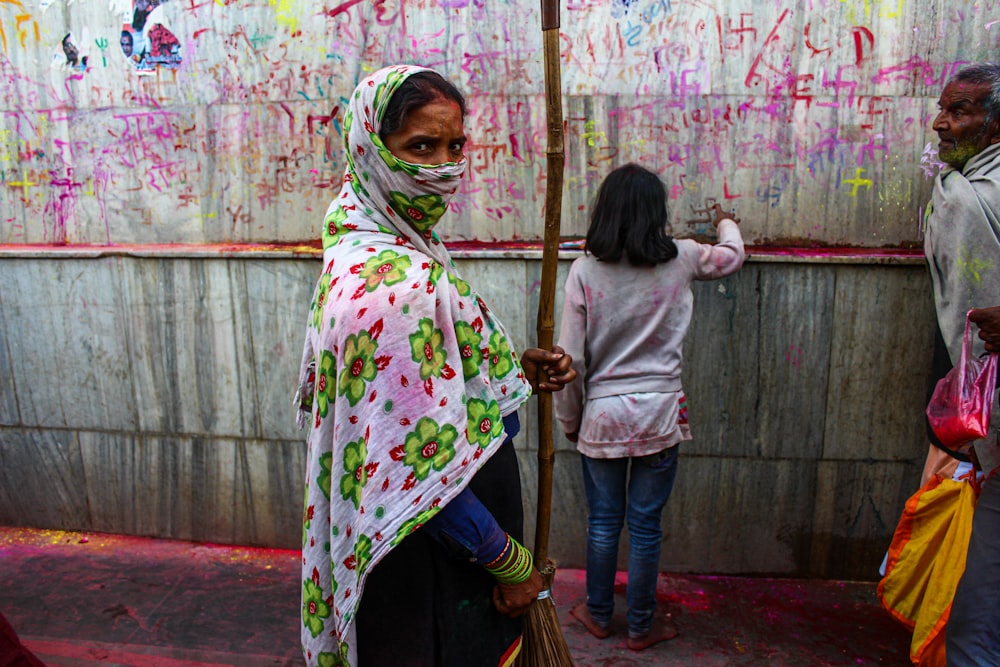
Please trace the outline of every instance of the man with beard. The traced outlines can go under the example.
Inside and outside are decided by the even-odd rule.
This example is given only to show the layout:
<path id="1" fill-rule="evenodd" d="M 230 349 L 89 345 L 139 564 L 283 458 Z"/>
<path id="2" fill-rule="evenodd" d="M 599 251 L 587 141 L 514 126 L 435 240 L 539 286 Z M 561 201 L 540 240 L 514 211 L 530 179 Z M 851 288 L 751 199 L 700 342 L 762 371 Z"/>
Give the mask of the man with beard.
<path id="1" fill-rule="evenodd" d="M 938 154 L 945 166 L 936 179 L 926 219 L 924 246 L 932 283 L 938 324 L 934 367 L 935 383 L 959 360 L 968 310 L 995 304 L 1000 296 L 1000 65 L 980 64 L 964 67 L 947 83 L 939 99 L 940 110 L 932 126 L 939 138 Z M 1000 531 L 1000 474 L 995 474 L 1000 463 L 998 440 L 998 416 L 996 410 L 987 438 L 973 442 L 968 457 L 984 481 L 975 512 L 974 525 L 964 573 L 956 591 L 946 631 L 946 652 L 948 666 L 1000 665 L 1000 554 L 996 547 Z M 930 432 L 932 444 L 924 474 L 924 482 L 935 474 L 953 475 L 957 463 L 940 465 L 952 452 L 943 449 Z M 984 341 L 977 339 L 974 355 L 984 352 Z"/>

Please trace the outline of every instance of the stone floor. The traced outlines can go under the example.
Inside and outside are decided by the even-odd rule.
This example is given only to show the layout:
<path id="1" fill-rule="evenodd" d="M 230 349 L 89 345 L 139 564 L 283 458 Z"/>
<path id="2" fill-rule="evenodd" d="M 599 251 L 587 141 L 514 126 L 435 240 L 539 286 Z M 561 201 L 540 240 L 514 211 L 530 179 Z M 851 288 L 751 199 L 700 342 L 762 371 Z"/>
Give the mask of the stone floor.
<path id="1" fill-rule="evenodd" d="M 267 667 L 304 665 L 298 648 L 299 600 L 299 553 L 295 551 L 231 547 L 110 535 L 0 527 L 0 611 L 18 632 L 23 643 L 49 666 L 101 667 Z M 624 574 L 618 575 L 619 609 L 613 636 L 601 641 L 591 636 L 567 612 L 585 594 L 582 570 L 558 570 L 553 590 L 565 638 L 577 667 L 679 666 L 718 667 L 757 665 L 788 667 L 884 665 L 908 666 L 908 633 L 885 613 L 874 595 L 874 583 L 667 574 L 661 577 L 658 594 L 663 610 L 671 614 L 681 635 L 637 654 L 624 646 Z"/>

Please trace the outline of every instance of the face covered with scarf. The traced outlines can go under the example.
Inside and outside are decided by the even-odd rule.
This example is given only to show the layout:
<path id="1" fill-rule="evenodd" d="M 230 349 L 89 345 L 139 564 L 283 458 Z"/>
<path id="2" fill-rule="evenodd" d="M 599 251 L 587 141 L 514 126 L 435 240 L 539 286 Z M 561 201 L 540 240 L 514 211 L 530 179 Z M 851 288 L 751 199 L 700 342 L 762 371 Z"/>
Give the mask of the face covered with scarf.
<path id="1" fill-rule="evenodd" d="M 381 70 L 364 80 L 355 91 L 344 123 L 347 166 L 340 198 L 331 205 L 323 233 L 324 250 L 338 242 L 341 236 L 366 220 L 374 222 L 387 231 L 403 238 L 442 263 L 451 260 L 433 229 L 447 209 L 448 203 L 458 188 L 468 163 L 460 150 L 466 139 L 461 127 L 462 115 L 443 121 L 439 118 L 423 119 L 430 109 L 459 105 L 442 97 L 423 108 L 416 109 L 413 114 L 437 133 L 435 141 L 460 142 L 458 151 L 443 151 L 454 160 L 436 164 L 431 162 L 441 151 L 432 152 L 416 144 L 417 139 L 428 144 L 428 137 L 411 129 L 406 136 L 393 135 L 387 138 L 397 152 L 393 152 L 380 137 L 382 122 L 392 96 L 409 77 L 428 70 L 413 66 L 398 66 Z M 402 159 L 424 157 L 419 164 Z"/>
<path id="2" fill-rule="evenodd" d="M 502 324 L 459 274 L 434 229 L 460 183 L 467 162 L 461 156 L 461 114 L 441 98 L 411 110 L 401 129 L 381 139 L 379 134 L 390 99 L 408 77 L 425 69 L 400 65 L 378 71 L 357 85 L 345 121 L 347 164 L 342 191 L 328 209 L 323 230 L 324 268 L 314 293 L 300 375 L 300 423 L 310 423 L 303 538 L 302 640 L 308 656 L 335 664 L 355 664 L 353 621 L 368 571 L 396 545 L 453 499 L 506 439 L 502 421 L 532 393 Z M 421 165 L 402 158 L 434 160 L 437 155 L 455 156 L 449 162 Z"/>

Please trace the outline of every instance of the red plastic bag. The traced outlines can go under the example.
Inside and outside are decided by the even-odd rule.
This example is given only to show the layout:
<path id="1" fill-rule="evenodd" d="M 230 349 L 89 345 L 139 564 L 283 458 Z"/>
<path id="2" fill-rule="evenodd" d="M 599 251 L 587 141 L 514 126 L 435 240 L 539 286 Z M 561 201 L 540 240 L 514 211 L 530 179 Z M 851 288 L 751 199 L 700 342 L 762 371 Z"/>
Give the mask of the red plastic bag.
<path id="1" fill-rule="evenodd" d="M 973 340 L 967 316 L 962 350 L 959 364 L 951 369 L 937 384 L 926 410 L 926 414 L 933 432 L 943 445 L 951 449 L 957 449 L 972 441 L 986 436 L 991 418 L 993 399 L 997 378 L 997 353 L 985 354 L 977 358 L 972 355 Z"/>

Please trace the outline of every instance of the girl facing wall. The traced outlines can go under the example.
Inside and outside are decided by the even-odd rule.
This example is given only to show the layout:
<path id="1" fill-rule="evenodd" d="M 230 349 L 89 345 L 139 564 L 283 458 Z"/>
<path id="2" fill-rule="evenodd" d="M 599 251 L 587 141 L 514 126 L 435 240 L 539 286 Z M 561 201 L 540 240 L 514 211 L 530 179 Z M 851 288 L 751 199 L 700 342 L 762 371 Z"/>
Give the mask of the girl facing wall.
<path id="1" fill-rule="evenodd" d="M 678 464 L 679 443 L 691 439 L 681 378 L 683 341 L 691 320 L 693 301 L 690 281 L 719 279 L 737 272 L 746 258 L 736 216 L 725 214 L 716 203 L 712 221 L 718 232 L 717 244 L 704 244 L 688 239 L 674 240 L 668 233 L 667 193 L 659 176 L 637 164 L 627 164 L 610 172 L 598 190 L 586 239 L 586 254 L 573 263 L 566 281 L 559 344 L 572 359 L 577 378 L 554 396 L 555 415 L 568 439 L 576 444 L 581 456 L 588 509 L 586 599 L 571 612 L 597 638 L 610 636 L 619 535 L 626 520 L 630 531 L 627 596 L 628 647 L 638 651 L 678 634 L 668 618 L 656 614 L 656 590 L 662 533 L 661 514 L 671 492 Z"/>

